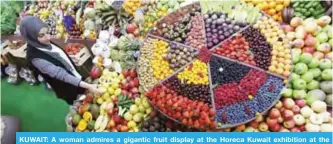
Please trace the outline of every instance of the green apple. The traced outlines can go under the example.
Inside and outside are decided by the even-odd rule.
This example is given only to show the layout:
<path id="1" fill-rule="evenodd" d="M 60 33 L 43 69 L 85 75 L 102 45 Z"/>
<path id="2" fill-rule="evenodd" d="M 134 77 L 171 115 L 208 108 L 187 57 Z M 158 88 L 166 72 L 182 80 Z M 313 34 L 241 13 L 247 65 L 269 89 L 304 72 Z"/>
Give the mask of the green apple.
<path id="1" fill-rule="evenodd" d="M 307 64 L 308 64 L 312 61 L 313 57 L 310 53 L 304 53 L 302 54 L 301 54 L 300 58 L 300 62 Z"/>
<path id="2" fill-rule="evenodd" d="M 305 89 L 307 84 L 306 81 L 305 81 L 302 79 L 298 79 L 294 81 L 293 82 L 293 88 L 295 89 L 302 90 L 300 89 Z"/>
<path id="3" fill-rule="evenodd" d="M 317 58 L 313 58 L 309 64 L 308 65 L 309 68 L 317 68 L 318 67 L 320 62 Z"/>
<path id="4" fill-rule="evenodd" d="M 245 132 L 254 132 L 255 130 L 256 129 L 251 126 L 248 127 L 246 127 L 244 131 Z"/>
<path id="5" fill-rule="evenodd" d="M 293 58 L 295 56 L 300 56 L 302 52 L 302 50 L 298 48 L 293 48 L 292 50 L 292 54 Z"/>
<path id="6" fill-rule="evenodd" d="M 308 68 L 306 64 L 304 63 L 298 63 L 295 65 L 294 72 L 297 74 L 303 74 L 307 72 L 308 70 Z"/>
<path id="7" fill-rule="evenodd" d="M 319 100 L 324 101 L 326 97 L 325 91 L 324 93 L 323 91 L 318 89 L 313 89 L 315 90 L 312 90 L 307 93 L 306 100 L 308 105 L 311 105 L 314 101 Z"/>
<path id="8" fill-rule="evenodd" d="M 305 98 L 307 94 L 305 90 L 293 90 L 293 94 L 292 95 L 294 99 L 304 99 Z"/>
<path id="9" fill-rule="evenodd" d="M 294 64 L 295 64 L 299 62 L 300 58 L 300 56 L 292 56 L 293 65 Z"/>
<path id="10" fill-rule="evenodd" d="M 319 68 L 322 69 L 328 69 L 332 67 L 332 65 L 331 60 L 327 59 L 321 59 L 320 61 Z"/>
<path id="11" fill-rule="evenodd" d="M 312 73 L 308 71 L 309 72 L 304 73 L 306 74 L 301 75 L 301 79 L 302 79 L 306 82 L 308 83 L 312 81 L 314 77 Z"/>
<path id="12" fill-rule="evenodd" d="M 294 80 L 300 79 L 300 75 L 296 74 L 297 73 L 292 73 L 291 76 L 291 81 L 296 81 Z"/>
<path id="13" fill-rule="evenodd" d="M 319 87 L 319 82 L 315 80 L 312 80 L 311 82 L 307 84 L 307 89 L 309 90 L 318 89 Z"/>
<path id="14" fill-rule="evenodd" d="M 332 80 L 332 69 L 325 69 L 321 74 L 322 79 L 327 80 Z"/>
<path id="15" fill-rule="evenodd" d="M 321 70 L 318 68 L 312 68 L 314 69 L 310 69 L 309 72 L 311 72 L 313 74 L 314 78 L 316 78 L 320 76 L 321 74 Z"/>
<path id="16" fill-rule="evenodd" d="M 316 37 L 317 39 L 320 43 L 325 43 L 328 39 L 328 35 L 324 32 L 319 33 Z"/>
<path id="17" fill-rule="evenodd" d="M 284 88 L 281 93 L 283 97 L 292 97 L 293 90 L 288 88 Z"/>

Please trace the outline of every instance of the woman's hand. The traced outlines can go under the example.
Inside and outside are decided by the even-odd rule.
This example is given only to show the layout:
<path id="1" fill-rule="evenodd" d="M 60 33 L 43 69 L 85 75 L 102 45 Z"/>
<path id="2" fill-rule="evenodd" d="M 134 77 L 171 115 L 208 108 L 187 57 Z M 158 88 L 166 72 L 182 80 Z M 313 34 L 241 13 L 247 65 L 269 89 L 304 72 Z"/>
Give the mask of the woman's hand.
<path id="1" fill-rule="evenodd" d="M 100 94 L 105 92 L 97 88 L 97 85 L 87 83 L 83 81 L 81 81 L 79 86 L 86 89 L 90 92 L 94 93 L 95 94 Z"/>
<path id="2" fill-rule="evenodd" d="M 92 92 L 90 93 L 99 94 L 104 93 L 104 91 L 103 91 L 99 89 L 98 89 L 97 85 L 91 84 L 89 84 L 88 89 L 87 87 L 88 91 Z"/>

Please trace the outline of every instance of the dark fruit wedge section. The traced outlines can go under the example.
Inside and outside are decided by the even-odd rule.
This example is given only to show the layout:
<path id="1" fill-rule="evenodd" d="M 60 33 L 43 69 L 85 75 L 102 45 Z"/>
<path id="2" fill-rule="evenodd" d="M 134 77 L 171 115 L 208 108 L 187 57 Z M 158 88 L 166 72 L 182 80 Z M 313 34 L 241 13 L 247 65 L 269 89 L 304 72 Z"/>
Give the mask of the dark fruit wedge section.
<path id="1" fill-rule="evenodd" d="M 241 32 L 242 35 L 248 43 L 249 45 L 249 47 L 254 56 L 254 60 L 256 64 L 256 66 L 262 69 L 267 70 L 271 63 L 271 53 L 272 49 L 270 45 L 266 42 L 266 38 L 261 34 L 259 30 L 256 29 L 251 26 L 248 27 L 248 28 Z"/>
<path id="2" fill-rule="evenodd" d="M 181 43 L 185 43 L 186 38 L 188 37 L 188 33 L 190 32 L 191 28 L 191 24 L 190 22 L 192 17 L 192 13 L 190 12 L 196 12 L 194 11 L 200 12 L 200 4 L 196 3 L 184 7 L 180 9 L 179 9 L 165 17 L 159 22 L 158 22 L 156 26 L 152 31 L 151 33 L 154 35 L 160 36 L 169 40 L 174 41 Z"/>
<path id="3" fill-rule="evenodd" d="M 220 12 L 210 12 L 206 14 L 204 14 L 205 26 L 206 39 L 207 47 L 210 49 L 217 45 L 223 41 L 227 39 L 247 26 L 247 24 L 245 23 L 238 23 L 228 17 L 226 13 Z"/>
<path id="4" fill-rule="evenodd" d="M 238 83 L 248 72 L 251 68 L 243 65 L 236 62 L 225 59 L 224 58 L 213 55 L 210 60 L 210 70 L 211 74 L 212 82 L 213 87 L 217 85 L 221 85 L 227 83 L 236 82 Z"/>

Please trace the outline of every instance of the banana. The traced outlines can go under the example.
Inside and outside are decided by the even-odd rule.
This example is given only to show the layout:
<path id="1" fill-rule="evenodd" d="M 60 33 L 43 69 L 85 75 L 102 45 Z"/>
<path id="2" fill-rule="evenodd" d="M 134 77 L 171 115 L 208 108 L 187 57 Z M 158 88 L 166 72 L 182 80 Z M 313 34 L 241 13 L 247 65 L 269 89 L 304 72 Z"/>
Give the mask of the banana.
<path id="1" fill-rule="evenodd" d="M 103 115 L 100 115 L 96 120 L 94 128 L 95 130 L 99 130 L 102 122 L 103 120 Z"/>
<path id="2" fill-rule="evenodd" d="M 101 132 L 105 130 L 107 126 L 108 120 L 109 122 L 109 117 L 106 115 L 102 117 L 102 120 L 99 126 L 99 129 L 96 130 L 96 132 Z"/>
<path id="3" fill-rule="evenodd" d="M 100 107 L 100 111 L 105 111 L 108 105 L 108 102 L 103 102 L 101 106 Z"/>

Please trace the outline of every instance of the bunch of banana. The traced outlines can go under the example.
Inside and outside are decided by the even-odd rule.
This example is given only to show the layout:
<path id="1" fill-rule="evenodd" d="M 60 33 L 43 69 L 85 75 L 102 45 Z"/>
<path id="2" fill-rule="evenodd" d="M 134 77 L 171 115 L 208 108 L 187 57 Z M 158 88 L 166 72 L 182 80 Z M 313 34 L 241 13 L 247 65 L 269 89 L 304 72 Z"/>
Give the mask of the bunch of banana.
<path id="1" fill-rule="evenodd" d="M 110 26 L 118 25 L 122 27 L 123 26 L 128 23 L 133 19 L 133 17 L 125 12 L 123 8 L 117 9 L 111 6 L 106 5 L 102 7 L 100 7 L 97 9 L 96 10 L 96 14 L 101 18 L 103 26 L 103 29 L 107 29 Z"/>

